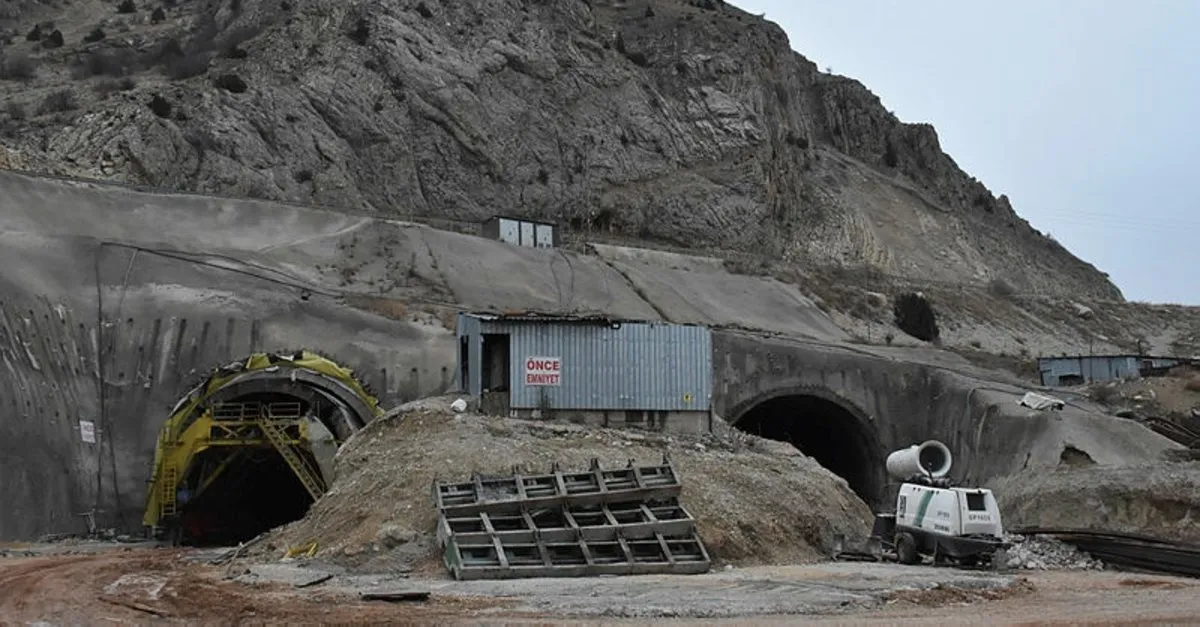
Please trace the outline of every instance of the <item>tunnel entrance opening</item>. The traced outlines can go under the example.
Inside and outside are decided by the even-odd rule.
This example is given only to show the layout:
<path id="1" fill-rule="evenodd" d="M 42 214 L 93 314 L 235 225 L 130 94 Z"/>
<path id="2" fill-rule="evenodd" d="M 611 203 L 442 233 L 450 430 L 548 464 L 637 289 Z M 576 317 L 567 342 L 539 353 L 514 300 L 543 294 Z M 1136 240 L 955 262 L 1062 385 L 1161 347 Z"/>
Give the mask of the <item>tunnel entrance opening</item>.
<path id="1" fill-rule="evenodd" d="M 270 529 L 300 519 L 325 488 L 326 480 L 314 452 L 312 432 L 329 430 L 321 423 L 339 409 L 331 403 L 309 400 L 274 391 L 248 394 L 212 406 L 208 414 L 208 436 L 198 445 L 199 452 L 187 465 L 187 470 L 176 488 L 175 539 L 182 544 L 196 546 L 225 546 L 247 541 Z"/>
<path id="2" fill-rule="evenodd" d="M 302 350 L 290 353 L 257 353 L 214 370 L 209 376 L 185 393 L 171 411 L 157 437 L 142 523 L 150 536 L 201 545 L 224 544 L 247 540 L 271 528 L 298 519 L 326 492 L 338 446 L 382 412 L 377 398 L 346 368 L 313 352 Z"/>
<path id="3" fill-rule="evenodd" d="M 233 452 L 231 459 L 223 459 L 218 455 L 206 454 L 199 460 L 201 467 L 224 467 L 193 500 L 183 494 L 178 536 L 181 544 L 192 546 L 232 546 L 249 540 L 268 530 L 302 518 L 307 512 L 313 500 L 284 458 L 275 450 L 263 448 Z"/>
<path id="4" fill-rule="evenodd" d="M 876 505 L 881 497 L 885 481 L 883 474 L 883 463 L 869 429 L 847 408 L 836 402 L 812 395 L 796 394 L 769 399 L 749 408 L 735 423 L 735 427 L 747 433 L 774 440 L 789 443 L 830 471 L 846 480 L 850 488 L 869 505 Z"/>

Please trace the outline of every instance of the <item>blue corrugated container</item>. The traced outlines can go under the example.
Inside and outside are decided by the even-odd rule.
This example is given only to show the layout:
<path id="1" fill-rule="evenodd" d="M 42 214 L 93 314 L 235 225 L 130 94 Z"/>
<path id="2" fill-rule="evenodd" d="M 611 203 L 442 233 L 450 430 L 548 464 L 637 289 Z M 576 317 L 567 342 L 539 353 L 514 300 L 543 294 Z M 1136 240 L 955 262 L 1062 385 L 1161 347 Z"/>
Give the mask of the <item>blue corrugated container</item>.
<path id="1" fill-rule="evenodd" d="M 1098 356 L 1047 357 L 1039 358 L 1038 364 L 1043 386 L 1075 385 L 1091 382 L 1099 382 L 1140 377 L 1143 371 L 1165 368 L 1178 364 L 1180 360 L 1175 358 L 1145 357 L 1130 355 L 1104 355 Z"/>
<path id="2" fill-rule="evenodd" d="M 484 364 L 482 346 L 484 334 L 508 335 L 508 375 L 512 409 L 636 410 L 649 411 L 709 411 L 712 391 L 712 347 L 710 331 L 704 327 L 661 323 L 563 319 L 547 320 L 505 319 L 462 314 L 459 321 L 459 335 L 469 364 Z M 465 389 L 472 394 L 481 393 L 481 368 L 467 368 Z M 538 385 L 534 382 L 551 382 L 557 373 L 557 385 Z M 464 375 L 460 357 L 460 382 Z M 532 365 L 530 360 L 547 362 Z"/>

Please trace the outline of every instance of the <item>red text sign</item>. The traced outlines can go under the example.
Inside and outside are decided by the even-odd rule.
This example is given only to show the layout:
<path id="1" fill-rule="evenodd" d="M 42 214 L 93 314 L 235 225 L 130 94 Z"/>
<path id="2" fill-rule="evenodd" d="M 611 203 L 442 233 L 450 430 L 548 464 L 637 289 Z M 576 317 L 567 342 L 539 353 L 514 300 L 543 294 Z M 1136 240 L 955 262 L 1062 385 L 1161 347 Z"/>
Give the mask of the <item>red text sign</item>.
<path id="1" fill-rule="evenodd" d="M 556 357 L 528 357 L 525 361 L 525 386 L 559 386 L 561 379 L 561 360 Z"/>

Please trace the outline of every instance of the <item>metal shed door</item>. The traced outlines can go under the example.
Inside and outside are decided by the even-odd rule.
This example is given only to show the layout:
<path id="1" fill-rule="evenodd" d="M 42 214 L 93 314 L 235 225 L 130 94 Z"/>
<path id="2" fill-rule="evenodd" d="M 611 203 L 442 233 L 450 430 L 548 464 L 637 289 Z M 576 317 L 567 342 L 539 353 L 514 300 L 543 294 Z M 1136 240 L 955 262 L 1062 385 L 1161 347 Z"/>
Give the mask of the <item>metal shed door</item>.
<path id="1" fill-rule="evenodd" d="M 519 223 L 512 220 L 500 219 L 500 237 L 501 241 L 514 245 L 520 245 Z"/>
<path id="2" fill-rule="evenodd" d="M 535 246 L 534 225 L 528 222 L 520 222 L 521 236 L 520 245 L 531 247 Z"/>
<path id="3" fill-rule="evenodd" d="M 553 228 L 549 225 L 536 225 L 537 247 L 544 248 L 553 248 Z"/>

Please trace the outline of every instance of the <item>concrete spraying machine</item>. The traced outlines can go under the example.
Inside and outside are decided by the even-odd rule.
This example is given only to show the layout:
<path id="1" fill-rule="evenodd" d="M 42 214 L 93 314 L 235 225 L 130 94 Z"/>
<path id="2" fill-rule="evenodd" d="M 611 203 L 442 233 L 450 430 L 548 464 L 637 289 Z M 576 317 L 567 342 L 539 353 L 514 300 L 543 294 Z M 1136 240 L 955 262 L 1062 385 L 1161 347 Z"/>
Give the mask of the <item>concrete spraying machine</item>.
<path id="1" fill-rule="evenodd" d="M 934 564 L 954 563 L 964 566 L 993 565 L 997 554 L 1008 547 L 1003 540 L 1003 528 L 997 501 L 989 489 L 954 486 L 948 476 L 952 462 L 951 451 L 941 441 L 930 440 L 891 453 L 886 460 L 888 475 L 901 482 L 893 512 L 877 513 L 871 537 L 861 551 L 842 551 L 842 538 L 837 540 L 836 557 L 892 558 L 904 564 L 918 564 L 926 556 L 932 557 Z"/>

